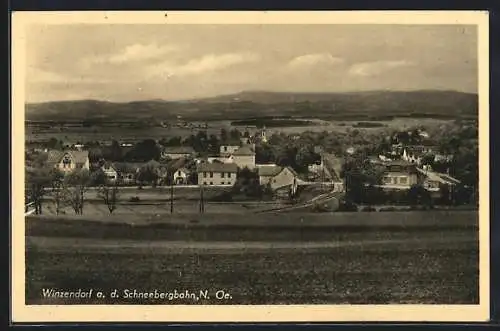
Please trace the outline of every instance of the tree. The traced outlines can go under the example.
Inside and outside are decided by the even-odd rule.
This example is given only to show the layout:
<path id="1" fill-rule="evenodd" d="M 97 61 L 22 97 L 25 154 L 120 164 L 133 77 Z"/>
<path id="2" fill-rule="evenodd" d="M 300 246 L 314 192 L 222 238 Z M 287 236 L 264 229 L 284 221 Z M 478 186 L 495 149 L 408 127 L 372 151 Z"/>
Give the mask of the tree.
<path id="1" fill-rule="evenodd" d="M 51 194 L 54 200 L 56 215 L 59 215 L 63 203 L 67 197 L 67 193 L 66 189 L 64 185 L 64 177 L 63 173 L 56 169 L 53 169 L 50 174 L 52 185 L 52 190 Z"/>
<path id="2" fill-rule="evenodd" d="M 228 138 L 228 133 L 226 129 L 224 128 L 223 127 L 220 131 L 220 139 L 222 143 L 223 143 L 227 142 Z"/>
<path id="3" fill-rule="evenodd" d="M 137 176 L 137 180 L 140 184 L 141 188 L 145 183 L 149 183 L 154 186 L 157 181 L 159 176 L 158 175 L 157 169 L 156 169 L 151 165 L 145 165 L 139 169 L 139 172 Z"/>
<path id="4" fill-rule="evenodd" d="M 67 188 L 69 202 L 76 214 L 83 214 L 84 200 L 84 196 L 88 186 L 90 182 L 90 175 L 88 171 L 84 169 L 77 169 L 65 176 L 65 185 Z"/>
<path id="5" fill-rule="evenodd" d="M 306 172 L 308 168 L 308 166 L 318 160 L 319 155 L 314 152 L 314 148 L 310 145 L 311 146 L 305 146 L 301 148 L 298 150 L 295 158 L 296 170 L 299 172 Z"/>
<path id="6" fill-rule="evenodd" d="M 432 206 L 432 199 L 429 192 L 422 186 L 420 185 L 412 185 L 408 191 L 407 194 L 407 198 L 409 203 L 413 206 L 422 205 L 430 207 Z"/>
<path id="7" fill-rule="evenodd" d="M 160 160 L 161 150 L 157 145 L 155 140 L 151 139 L 147 139 L 143 141 L 136 144 L 130 151 L 126 153 L 125 157 L 128 161 L 139 162 L 147 162 L 151 160 Z"/>
<path id="8" fill-rule="evenodd" d="M 89 185 L 92 186 L 99 186 L 105 184 L 105 183 L 107 180 L 106 176 L 103 170 L 99 168 L 100 169 L 98 169 L 90 174 L 90 181 Z"/>
<path id="9" fill-rule="evenodd" d="M 233 140 L 239 140 L 241 137 L 241 132 L 237 129 L 235 128 L 230 131 L 230 138 Z"/>
<path id="10" fill-rule="evenodd" d="M 35 210 L 35 214 L 42 214 L 42 201 L 44 196 L 46 192 L 46 188 L 50 187 L 52 182 L 51 169 L 46 168 L 36 169 L 37 168 L 27 171 L 26 176 L 26 185 L 28 200 L 34 204 Z"/>
<path id="11" fill-rule="evenodd" d="M 272 148 L 269 144 L 265 144 L 261 145 L 257 145 L 256 148 L 255 152 L 256 154 L 255 159 L 256 157 L 256 163 L 260 164 L 273 163 L 276 161 L 276 157 Z"/>
<path id="12" fill-rule="evenodd" d="M 220 143 L 216 135 L 212 134 L 211 134 L 208 140 L 208 148 L 207 148 L 210 153 L 217 154 L 219 151 L 220 147 Z"/>
<path id="13" fill-rule="evenodd" d="M 53 137 L 52 138 L 51 137 L 47 143 L 47 148 L 51 149 L 55 149 L 58 150 L 62 149 L 62 142 Z"/>
<path id="14" fill-rule="evenodd" d="M 115 209 L 116 211 L 119 192 L 119 190 L 116 181 L 113 183 L 109 183 L 111 182 L 107 181 L 99 187 L 98 193 L 98 197 L 102 199 L 108 208 L 108 209 L 111 215 Z"/>

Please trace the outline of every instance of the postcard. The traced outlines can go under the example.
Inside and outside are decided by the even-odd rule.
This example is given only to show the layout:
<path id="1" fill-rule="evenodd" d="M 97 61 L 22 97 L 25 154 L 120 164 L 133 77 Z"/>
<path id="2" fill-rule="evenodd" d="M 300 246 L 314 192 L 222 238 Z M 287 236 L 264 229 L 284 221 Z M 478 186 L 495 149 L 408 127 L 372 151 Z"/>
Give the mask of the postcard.
<path id="1" fill-rule="evenodd" d="M 180 11 L 126 12 L 14 12 L 12 18 L 12 322 L 336 322 L 387 321 L 468 322 L 489 320 L 489 80 L 488 13 L 479 11 L 225 12 Z"/>

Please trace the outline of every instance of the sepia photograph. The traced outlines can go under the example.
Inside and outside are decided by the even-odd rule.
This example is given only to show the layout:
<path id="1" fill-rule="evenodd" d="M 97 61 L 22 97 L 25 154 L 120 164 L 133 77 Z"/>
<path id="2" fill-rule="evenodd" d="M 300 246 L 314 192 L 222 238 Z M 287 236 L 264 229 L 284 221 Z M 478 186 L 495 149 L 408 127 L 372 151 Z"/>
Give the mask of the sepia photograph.
<path id="1" fill-rule="evenodd" d="M 56 13 L 15 13 L 13 19 L 13 236 L 13 298 L 24 318 L 67 319 L 65 308 L 88 313 L 84 320 L 110 319 L 122 310 L 125 319 L 204 320 L 250 320 L 405 319 L 404 312 L 420 320 L 457 319 L 486 320 L 488 316 L 489 185 L 487 12 L 420 13 L 258 12 Z M 357 316 L 372 308 L 376 313 Z"/>

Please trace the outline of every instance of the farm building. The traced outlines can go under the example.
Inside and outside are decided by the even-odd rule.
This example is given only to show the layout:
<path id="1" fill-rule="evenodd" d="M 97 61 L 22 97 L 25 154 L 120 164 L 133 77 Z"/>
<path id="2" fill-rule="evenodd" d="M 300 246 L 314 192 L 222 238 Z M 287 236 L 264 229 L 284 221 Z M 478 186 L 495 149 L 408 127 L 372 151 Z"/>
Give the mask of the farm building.
<path id="1" fill-rule="evenodd" d="M 282 187 L 295 184 L 297 179 L 297 173 L 290 167 L 283 167 L 275 165 L 257 165 L 259 180 L 260 185 L 270 185 L 273 190 L 276 190 Z"/>

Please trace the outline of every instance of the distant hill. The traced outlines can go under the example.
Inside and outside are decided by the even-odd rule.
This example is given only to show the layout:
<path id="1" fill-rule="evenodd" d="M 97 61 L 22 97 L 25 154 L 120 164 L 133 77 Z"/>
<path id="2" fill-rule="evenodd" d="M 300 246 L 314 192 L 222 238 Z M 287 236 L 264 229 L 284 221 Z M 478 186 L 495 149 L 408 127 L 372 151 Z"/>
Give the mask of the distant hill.
<path id="1" fill-rule="evenodd" d="M 26 105 L 26 120 L 41 121 L 124 120 L 132 120 L 152 118 L 163 120 L 173 119 L 179 116 L 191 120 L 229 119 L 240 119 L 260 117 L 313 117 L 342 120 L 359 119 L 375 119 L 396 116 L 433 117 L 440 118 L 476 117 L 478 110 L 478 95 L 452 91 L 439 91 L 423 90 L 406 92 L 392 91 L 381 91 L 338 93 L 301 93 L 250 91 L 202 99 L 179 101 L 170 101 L 156 100 L 119 103 L 91 100 L 65 101 L 51 102 Z"/>

